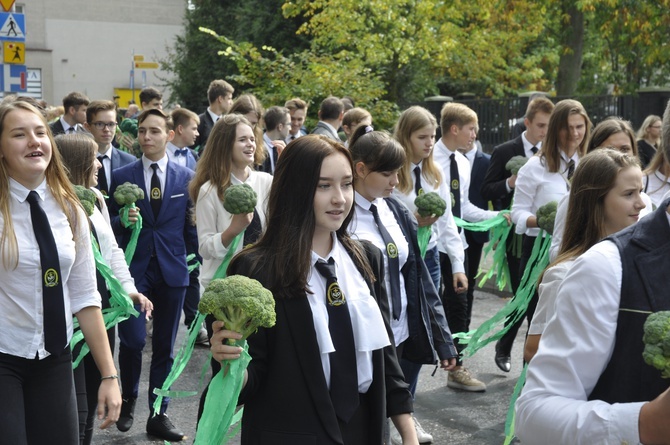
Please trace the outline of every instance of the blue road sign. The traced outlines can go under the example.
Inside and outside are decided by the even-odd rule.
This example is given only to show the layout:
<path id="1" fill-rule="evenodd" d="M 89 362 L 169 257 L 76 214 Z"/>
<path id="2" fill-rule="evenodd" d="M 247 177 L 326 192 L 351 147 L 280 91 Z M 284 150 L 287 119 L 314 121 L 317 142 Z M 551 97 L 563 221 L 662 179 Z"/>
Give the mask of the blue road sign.
<path id="1" fill-rule="evenodd" d="M 8 40 L 21 42 L 25 41 L 25 15 L 16 13 L 6 12 L 2 12 L 0 15 L 0 40 Z"/>
<path id="2" fill-rule="evenodd" d="M 0 91 L 16 93 L 25 92 L 27 88 L 27 69 L 25 65 L 19 65 L 5 64 L 0 66 L 3 68 L 0 72 Z"/>

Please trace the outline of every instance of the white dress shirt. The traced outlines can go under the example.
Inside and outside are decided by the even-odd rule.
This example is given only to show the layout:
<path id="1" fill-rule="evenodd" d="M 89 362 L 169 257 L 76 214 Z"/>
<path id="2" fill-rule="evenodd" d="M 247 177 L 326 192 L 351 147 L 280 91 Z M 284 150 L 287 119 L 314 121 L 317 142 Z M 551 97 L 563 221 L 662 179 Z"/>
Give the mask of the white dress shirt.
<path id="1" fill-rule="evenodd" d="M 101 254 L 106 263 L 112 270 L 115 276 L 119 281 L 124 289 L 128 294 L 137 292 L 134 282 L 134 280 L 130 274 L 123 250 L 118 247 L 114 233 L 111 228 L 107 207 L 99 190 L 91 188 L 96 194 L 101 205 L 101 211 L 96 206 L 93 213 L 89 218 L 96 231 Z"/>
<path id="2" fill-rule="evenodd" d="M 274 172 L 275 170 L 275 165 L 277 160 L 273 158 L 273 152 L 272 148 L 274 145 L 271 140 L 267 134 L 268 133 L 264 133 L 263 135 L 263 139 L 266 151 L 266 153 L 269 158 L 271 166 L 271 171 Z"/>
<path id="3" fill-rule="evenodd" d="M 555 308 L 556 296 L 560 285 L 574 260 L 567 260 L 551 267 L 545 271 L 541 282 L 538 287 L 538 303 L 528 331 L 528 335 L 541 335 L 544 331 L 548 322 L 555 313 Z"/>
<path id="4" fill-rule="evenodd" d="M 650 174 L 643 176 L 643 186 L 645 191 L 649 196 L 653 204 L 656 208 L 660 206 L 663 201 L 664 196 L 670 189 L 670 179 L 663 176 L 658 170 Z"/>
<path id="5" fill-rule="evenodd" d="M 444 215 L 437 220 L 432 226 L 432 234 L 429 242 L 427 248 L 429 250 L 437 246 L 439 251 L 448 255 L 452 265 L 452 273 L 464 273 L 464 249 L 467 244 L 463 244 L 464 240 L 458 232 L 451 210 L 451 203 L 450 194 L 447 188 L 444 174 L 438 165 L 436 165 L 442 176 L 442 181 L 438 186 L 427 180 L 423 174 L 423 170 L 422 161 L 418 164 L 412 164 L 410 174 L 412 187 L 408 194 L 404 194 L 396 188 L 393 192 L 394 196 L 404 203 L 407 208 L 415 215 L 417 211 L 414 201 L 416 199 L 414 170 L 418 165 L 422 170 L 422 178 L 421 185 L 425 193 L 436 192 L 446 202 L 446 209 Z"/>
<path id="6" fill-rule="evenodd" d="M 334 258 L 338 283 L 345 297 L 350 315 L 356 351 L 356 357 L 359 393 L 366 393 L 372 382 L 373 372 L 372 355 L 373 351 L 386 347 L 390 342 L 378 304 L 371 294 L 368 286 L 349 255 L 337 239 L 333 235 L 333 249 L 324 259 L 312 251 L 312 265 L 308 279 L 308 289 L 313 293 L 308 293 L 307 297 L 312 313 L 315 330 L 321 356 L 322 366 L 327 385 L 330 389 L 330 358 L 329 353 L 335 351 L 328 325 L 329 318 L 326 303 L 326 279 L 318 272 L 314 266 L 319 259 L 327 261 L 330 257 Z"/>
<path id="7" fill-rule="evenodd" d="M 296 139 L 307 134 L 301 129 L 294 135 L 289 132 L 289 134 L 285 140 L 286 144 L 288 144 L 295 139 Z"/>
<path id="8" fill-rule="evenodd" d="M 516 233 L 534 237 L 539 234 L 540 228 L 527 228 L 527 218 L 536 215 L 537 210 L 544 205 L 552 201 L 559 202 L 569 191 L 569 185 L 567 177 L 568 161 L 562 151 L 559 172 L 549 172 L 543 157 L 534 156 L 519 170 L 511 212 L 512 221 L 516 226 Z M 579 162 L 579 157 L 576 151 L 571 159 L 575 162 L 576 169 Z"/>
<path id="9" fill-rule="evenodd" d="M 49 355 L 44 346 L 44 333 L 41 265 L 39 247 L 35 238 L 31 217 L 30 205 L 26 200 L 30 190 L 10 178 L 10 209 L 14 231 L 18 245 L 18 265 L 14 269 L 11 264 L 5 265 L 0 259 L 0 345 L 0 352 L 32 360 L 37 356 L 42 359 Z M 79 223 L 73 239 L 73 232 L 65 214 L 43 181 L 41 185 L 35 190 L 41 197 L 40 204 L 47 215 L 57 246 L 60 264 L 60 273 L 63 286 L 64 308 L 68 341 L 70 341 L 73 331 L 72 315 L 87 307 L 100 307 L 101 301 L 97 286 L 89 227 L 83 210 L 76 208 Z M 0 231 L 4 223 L 0 215 Z"/>
<path id="10" fill-rule="evenodd" d="M 208 180 L 200 189 L 195 209 L 196 217 L 196 224 L 199 246 L 199 253 L 202 257 L 203 261 L 200 272 L 200 278 L 201 293 L 209 283 L 228 252 L 228 247 L 224 246 L 221 240 L 221 234 L 230 226 L 232 219 L 232 215 L 225 210 L 221 201 L 218 196 L 216 188 Z M 247 167 L 249 175 L 245 182 L 257 193 L 257 199 L 256 210 L 259 216 L 261 227 L 266 228 L 266 215 L 269 195 L 273 177 L 267 173 L 255 171 Z M 231 174 L 231 184 L 235 185 L 243 183 Z M 244 243 L 240 242 L 237 247 L 235 253 L 241 251 Z"/>
<path id="11" fill-rule="evenodd" d="M 622 264 L 617 247 L 609 240 L 597 244 L 574 262 L 558 289 L 555 313 L 546 326 L 537 354 L 530 363 L 524 388 L 516 404 L 516 434 L 523 444 L 639 444 L 639 412 L 645 402 L 611 404 L 596 400 L 587 400 L 610 359 L 614 349 L 619 310 L 622 276 Z"/>
<path id="12" fill-rule="evenodd" d="M 143 155 L 141 159 L 142 160 L 145 183 L 145 191 L 150 198 L 151 181 L 154 171 L 151 165 L 155 163 L 159 165 L 156 171 L 161 185 L 161 197 L 163 197 L 164 193 L 166 177 L 166 172 L 168 160 L 167 153 L 164 157 L 157 161 L 152 161 L 148 159 Z"/>
<path id="13" fill-rule="evenodd" d="M 493 218 L 497 216 L 498 212 L 481 209 L 470 202 L 469 197 L 469 190 L 471 179 L 471 168 L 470 164 L 463 154 L 457 151 L 452 151 L 446 147 L 441 138 L 435 145 L 434 150 L 434 159 L 441 168 L 445 176 L 445 183 L 449 184 L 451 161 L 450 155 L 455 153 L 455 160 L 458 166 L 460 194 L 461 214 L 462 219 L 469 222 L 478 222 Z M 464 240 L 464 247 L 468 247 Z"/>
<path id="14" fill-rule="evenodd" d="M 216 114 L 212 111 L 210 107 L 208 107 L 207 110 L 211 118 L 213 123 L 216 123 L 221 116 Z"/>
<path id="15" fill-rule="evenodd" d="M 534 145 L 530 143 L 526 137 L 527 131 L 524 131 L 521 136 L 524 150 L 525 157 L 528 158 L 535 156 L 533 152 L 532 148 L 535 147 L 539 150 L 541 149 L 542 141 L 541 141 Z M 508 193 L 510 193 L 514 191 L 509 185 L 508 181 L 505 181 L 506 188 Z"/>
<path id="16" fill-rule="evenodd" d="M 550 261 L 553 261 L 558 255 L 562 241 L 566 223 L 569 204 L 569 194 L 564 195 L 558 203 L 554 224 L 554 229 L 551 242 L 550 251 Z M 652 201 L 646 193 L 642 192 L 640 197 L 645 204 L 645 206 L 640 212 L 639 217 L 641 218 L 649 214 L 653 211 L 652 205 Z"/>
<path id="17" fill-rule="evenodd" d="M 391 318 L 391 326 L 394 336 L 396 347 L 409 337 L 409 330 L 407 320 L 407 297 L 404 276 L 401 271 L 407 261 L 409 250 L 409 245 L 393 213 L 384 199 L 379 198 L 371 202 L 355 191 L 355 212 L 348 229 L 349 233 L 356 239 L 370 241 L 384 253 L 384 281 L 390 308 L 392 308 L 391 286 L 389 268 L 389 262 L 386 245 L 380 233 L 370 209 L 371 204 L 376 206 L 380 219 L 396 245 L 398 253 L 399 269 L 399 282 L 401 298 L 401 312 L 398 320 Z"/>

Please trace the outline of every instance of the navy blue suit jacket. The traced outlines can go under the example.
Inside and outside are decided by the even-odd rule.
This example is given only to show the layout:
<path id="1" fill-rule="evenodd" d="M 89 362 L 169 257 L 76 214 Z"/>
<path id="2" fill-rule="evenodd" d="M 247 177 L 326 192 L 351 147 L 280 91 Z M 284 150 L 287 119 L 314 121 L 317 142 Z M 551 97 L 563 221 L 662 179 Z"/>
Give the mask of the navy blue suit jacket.
<path id="1" fill-rule="evenodd" d="M 113 184 L 135 183 L 145 191 L 145 199 L 135 202 L 142 216 L 143 224 L 139 237 L 135 254 L 128 269 L 137 283 L 142 281 L 152 256 L 156 256 L 166 285 L 173 287 L 184 287 L 189 285 L 189 277 L 186 258 L 187 254 L 186 241 L 197 247 L 197 231 L 191 220 L 192 203 L 188 193 L 188 185 L 194 174 L 192 170 L 168 161 L 161 209 L 156 220 L 152 210 L 145 184 L 142 160 L 137 161 L 113 171 Z M 115 231 L 120 237 L 120 246 L 125 249 L 130 238 L 131 230 L 123 227 L 118 216 L 119 206 L 112 198 L 110 204 L 110 215 L 114 215 L 112 224 Z"/>
<path id="2" fill-rule="evenodd" d="M 480 190 L 483 183 L 491 161 L 491 156 L 478 149 L 475 156 L 472 166 L 471 175 L 471 179 L 469 191 L 469 201 L 481 209 L 488 209 L 488 200 L 483 197 Z M 488 232 L 471 232 L 472 239 L 480 243 L 486 243 L 489 239 Z"/>

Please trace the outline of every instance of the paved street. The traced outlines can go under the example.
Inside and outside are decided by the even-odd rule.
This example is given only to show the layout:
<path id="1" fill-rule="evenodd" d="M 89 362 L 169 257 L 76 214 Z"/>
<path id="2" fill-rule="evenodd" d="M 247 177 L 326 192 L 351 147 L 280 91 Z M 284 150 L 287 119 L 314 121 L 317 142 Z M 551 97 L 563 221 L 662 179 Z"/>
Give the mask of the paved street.
<path id="1" fill-rule="evenodd" d="M 499 445 L 503 443 L 505 418 L 511 393 L 521 369 L 523 333 L 519 334 L 513 352 L 513 369 L 509 374 L 501 372 L 493 362 L 494 348 L 492 344 L 483 349 L 474 357 L 466 361 L 466 366 L 489 386 L 485 393 L 469 393 L 446 388 L 446 373 L 440 370 L 433 377 L 434 366 L 424 366 L 420 377 L 415 406 L 416 415 L 426 430 L 433 435 L 435 444 L 467 445 Z M 121 433 L 114 427 L 106 431 L 97 430 L 93 440 L 93 444 L 140 445 L 163 443 L 146 435 L 145 426 L 148 415 L 148 408 L 146 400 L 150 348 L 146 348 L 142 384 L 136 412 L 136 422 L 128 433 Z M 185 443 L 192 443 L 195 431 L 198 396 L 172 400 L 168 413 L 175 424 L 184 430 L 188 437 Z M 472 326 L 477 326 L 494 314 L 507 301 L 492 293 L 476 291 Z M 191 390 L 197 388 L 201 370 L 209 350 L 198 346 L 181 380 L 177 382 L 173 390 Z M 180 332 L 179 346 L 186 331 L 184 327 Z M 231 443 L 239 445 L 239 440 Z"/>

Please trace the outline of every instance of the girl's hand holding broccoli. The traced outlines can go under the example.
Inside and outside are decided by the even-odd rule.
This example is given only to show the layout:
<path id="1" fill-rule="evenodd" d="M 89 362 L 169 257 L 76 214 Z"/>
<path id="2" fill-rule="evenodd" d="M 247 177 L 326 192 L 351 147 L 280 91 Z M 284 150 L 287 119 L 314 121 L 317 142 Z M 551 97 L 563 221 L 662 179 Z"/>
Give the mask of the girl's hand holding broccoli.
<path id="1" fill-rule="evenodd" d="M 224 360 L 238 359 L 243 349 L 238 346 L 231 346 L 226 340 L 230 339 L 237 340 L 242 340 L 242 334 L 240 333 L 225 329 L 224 328 L 224 321 L 215 321 L 213 324 L 213 334 L 210 341 L 211 345 L 210 349 L 214 359 L 220 362 Z"/>

